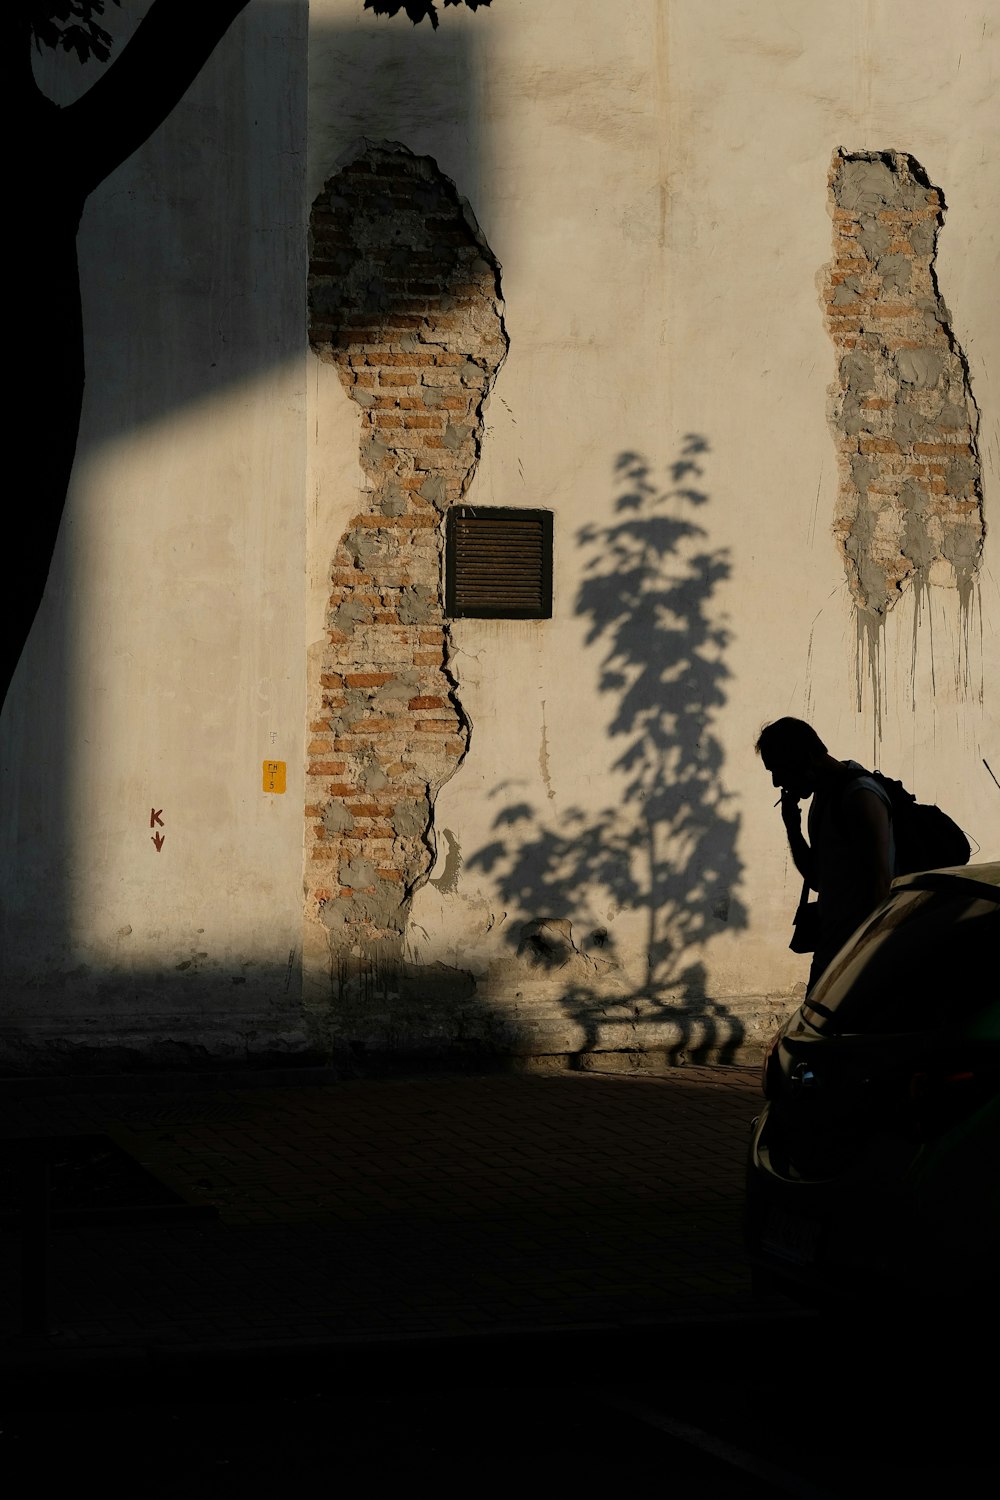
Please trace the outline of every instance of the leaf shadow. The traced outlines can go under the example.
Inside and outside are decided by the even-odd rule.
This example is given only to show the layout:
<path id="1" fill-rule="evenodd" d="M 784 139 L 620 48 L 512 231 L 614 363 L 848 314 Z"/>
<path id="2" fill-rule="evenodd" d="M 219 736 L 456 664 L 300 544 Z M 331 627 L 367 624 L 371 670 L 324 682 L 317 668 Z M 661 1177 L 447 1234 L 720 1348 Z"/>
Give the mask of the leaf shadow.
<path id="1" fill-rule="evenodd" d="M 585 642 L 599 652 L 597 690 L 616 699 L 606 733 L 615 748 L 607 767 L 609 782 L 621 794 L 601 808 L 562 808 L 557 820 L 523 800 L 499 809 L 489 843 L 467 857 L 466 866 L 490 874 L 508 910 L 519 915 L 508 934 L 520 957 L 563 983 L 558 1002 L 582 1035 L 576 1062 L 601 1049 L 623 1050 L 613 1038 L 631 1038 L 624 1050 L 658 1050 L 657 1037 L 670 1038 L 664 1048 L 673 1062 L 735 1059 L 744 1037 L 742 1024 L 721 1000 L 709 996 L 704 950 L 725 927 L 744 928 L 747 914 L 738 893 L 743 867 L 736 847 L 740 820 L 723 780 L 724 752 L 713 726 L 726 703 L 728 628 L 718 612 L 716 595 L 732 574 L 729 558 L 694 515 L 711 501 L 702 484 L 708 441 L 689 433 L 661 484 L 645 456 L 631 450 L 619 454 L 612 468 L 616 487 L 607 524 L 582 526 L 574 539 L 586 556 L 574 611 L 587 623 Z M 600 914 L 608 911 L 641 913 L 645 927 L 643 973 L 626 981 L 613 938 Z"/>

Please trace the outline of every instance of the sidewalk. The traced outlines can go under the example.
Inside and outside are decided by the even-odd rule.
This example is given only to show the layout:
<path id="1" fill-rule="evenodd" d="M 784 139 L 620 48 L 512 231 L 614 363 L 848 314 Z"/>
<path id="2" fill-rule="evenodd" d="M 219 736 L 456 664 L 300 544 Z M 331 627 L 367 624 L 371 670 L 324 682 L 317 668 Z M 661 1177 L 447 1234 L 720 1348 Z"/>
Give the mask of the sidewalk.
<path id="1" fill-rule="evenodd" d="M 347 1082 L 164 1079 L 12 1081 L 0 1086 L 0 1136 L 108 1134 L 190 1202 L 215 1205 L 217 1219 L 53 1228 L 50 1246 L 52 1333 L 28 1337 L 19 1332 L 17 1233 L 1 1232 L 0 1374 L 23 1381 L 70 1370 L 83 1379 L 95 1371 L 265 1351 L 285 1356 L 355 1343 L 580 1330 L 608 1330 L 759 1317 L 769 1311 L 753 1297 L 739 1237 L 747 1127 L 760 1102 L 756 1068 L 689 1067 L 659 1077 L 588 1073 L 454 1075 Z"/>

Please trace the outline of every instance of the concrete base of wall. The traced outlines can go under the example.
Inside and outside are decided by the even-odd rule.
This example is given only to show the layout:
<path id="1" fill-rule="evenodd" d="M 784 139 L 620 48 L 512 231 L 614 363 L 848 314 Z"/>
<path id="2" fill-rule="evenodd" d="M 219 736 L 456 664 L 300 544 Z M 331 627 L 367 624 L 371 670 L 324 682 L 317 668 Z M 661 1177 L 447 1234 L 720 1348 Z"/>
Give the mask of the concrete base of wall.
<path id="1" fill-rule="evenodd" d="M 15 1076 L 139 1073 L 185 1071 L 193 1073 L 223 1069 L 236 1071 L 324 1062 L 303 1031 L 264 1029 L 258 1017 L 228 1016 L 207 1021 L 185 1016 L 156 1018 L 148 1024 L 109 1025 L 107 1019 L 69 1026 L 51 1022 L 10 1023 L 0 1026 L 0 1073 Z"/>
<path id="2" fill-rule="evenodd" d="M 317 1050 L 331 1057 L 387 1055 L 532 1059 L 571 1058 L 581 1067 L 587 1057 L 660 1060 L 663 1066 L 711 1062 L 757 1062 L 781 1021 L 797 1003 L 789 996 L 697 997 L 630 995 L 605 996 L 579 987 L 561 991 L 554 983 L 534 989 L 475 988 L 449 994 L 411 991 L 403 973 L 398 991 L 345 990 L 337 1000 L 308 1007 L 306 1024 Z"/>
<path id="3" fill-rule="evenodd" d="M 105 1016 L 82 1021 L 8 1019 L 0 1028 L 0 1071 L 8 1076 L 236 1072 L 329 1066 L 340 1076 L 442 1068 L 593 1069 L 652 1073 L 687 1064 L 757 1064 L 779 1023 L 795 1003 L 787 997 L 729 997 L 725 1001 L 655 1002 L 646 997 L 606 1000 L 575 993 L 543 997 L 493 994 L 488 1002 L 478 997 L 354 996 L 340 1006 L 311 1004 L 301 1016 L 284 1007 L 268 1019 L 248 1013 L 162 1015 L 121 1021 Z"/>

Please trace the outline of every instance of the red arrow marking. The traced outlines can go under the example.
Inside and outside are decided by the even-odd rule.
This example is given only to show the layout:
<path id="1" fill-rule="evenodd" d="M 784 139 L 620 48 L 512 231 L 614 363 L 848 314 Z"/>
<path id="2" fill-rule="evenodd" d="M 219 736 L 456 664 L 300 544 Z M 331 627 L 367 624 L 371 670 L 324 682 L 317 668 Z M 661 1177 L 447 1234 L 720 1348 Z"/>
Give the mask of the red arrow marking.
<path id="1" fill-rule="evenodd" d="M 159 809 L 151 808 L 150 821 L 150 827 L 163 826 L 161 813 L 162 814 L 163 809 Z"/>
<path id="2" fill-rule="evenodd" d="M 151 836 L 158 854 L 161 850 L 165 841 L 165 834 L 161 834 L 157 832 Z"/>

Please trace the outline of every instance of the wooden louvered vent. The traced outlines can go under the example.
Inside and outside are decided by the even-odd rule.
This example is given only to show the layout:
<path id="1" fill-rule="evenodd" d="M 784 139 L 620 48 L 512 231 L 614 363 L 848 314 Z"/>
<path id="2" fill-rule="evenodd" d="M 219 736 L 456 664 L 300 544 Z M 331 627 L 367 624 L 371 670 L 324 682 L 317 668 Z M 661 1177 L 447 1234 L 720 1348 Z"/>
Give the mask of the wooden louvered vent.
<path id="1" fill-rule="evenodd" d="M 458 506 L 448 512 L 446 539 L 446 612 L 451 617 L 535 619 L 551 617 L 552 581 L 552 512 L 519 509 Z"/>

